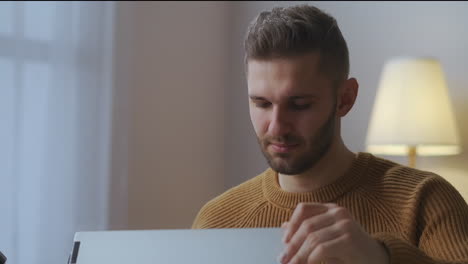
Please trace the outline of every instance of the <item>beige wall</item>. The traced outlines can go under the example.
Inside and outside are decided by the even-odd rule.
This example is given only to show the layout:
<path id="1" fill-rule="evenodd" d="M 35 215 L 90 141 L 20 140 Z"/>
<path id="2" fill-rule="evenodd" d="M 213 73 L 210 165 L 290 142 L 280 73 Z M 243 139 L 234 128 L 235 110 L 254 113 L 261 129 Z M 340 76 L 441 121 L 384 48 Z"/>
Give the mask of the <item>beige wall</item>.
<path id="1" fill-rule="evenodd" d="M 200 207 L 207 201 L 223 191 L 263 171 L 267 165 L 258 148 L 248 114 L 247 93 L 242 65 L 243 55 L 242 43 L 246 27 L 252 18 L 261 10 L 277 5 L 291 5 L 295 2 L 176 2 L 118 2 L 115 59 L 116 85 L 113 150 L 113 177 L 111 218 L 116 219 L 113 227 L 134 229 L 173 228 L 188 228 Z M 445 70 L 464 149 L 468 150 L 468 107 L 464 102 L 468 100 L 468 51 L 468 36 L 466 32 L 468 4 L 461 2 L 447 4 L 438 2 L 414 3 L 311 2 L 336 17 L 349 46 L 351 63 L 351 75 L 357 78 L 360 84 L 359 96 L 353 110 L 344 118 L 342 127 L 344 140 L 353 151 L 363 151 L 366 131 L 381 69 L 387 59 L 400 55 L 431 55 L 439 58 Z M 418 159 L 419 167 L 441 172 L 459 187 L 468 182 L 468 151 L 459 156 Z M 386 157 L 404 163 L 404 158 Z"/>
<path id="2" fill-rule="evenodd" d="M 223 147 L 224 133 L 223 121 L 224 117 L 224 90 L 227 60 L 227 8 L 221 3 L 173 2 L 125 2 L 118 5 L 117 20 L 120 26 L 116 32 L 117 39 L 116 58 L 116 82 L 123 86 L 115 100 L 120 100 L 120 107 L 128 106 L 126 110 L 116 106 L 116 123 L 115 131 L 128 129 L 128 132 L 120 132 L 120 140 L 127 140 L 128 157 L 121 157 L 121 162 L 128 158 L 128 168 L 114 160 L 114 172 L 118 173 L 119 166 L 128 171 L 128 209 L 127 229 L 179 228 L 189 228 L 199 208 L 211 197 L 222 190 L 224 181 L 223 175 L 224 169 Z M 113 216 L 122 216 L 118 204 L 114 204 Z M 118 111 L 128 120 L 119 121 Z M 116 147 L 125 143 L 114 141 Z M 126 182 L 120 178 L 121 182 L 115 185 L 120 186 Z M 120 193 L 114 193 L 113 197 L 119 197 Z"/>

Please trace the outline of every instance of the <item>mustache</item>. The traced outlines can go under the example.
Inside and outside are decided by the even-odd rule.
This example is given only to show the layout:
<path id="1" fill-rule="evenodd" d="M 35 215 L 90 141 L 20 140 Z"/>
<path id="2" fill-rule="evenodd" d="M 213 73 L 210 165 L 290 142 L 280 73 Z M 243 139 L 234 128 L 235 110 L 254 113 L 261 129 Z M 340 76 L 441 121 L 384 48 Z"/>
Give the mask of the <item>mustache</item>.
<path id="1" fill-rule="evenodd" d="M 301 142 L 302 142 L 302 138 L 292 135 L 283 135 L 285 136 L 275 137 L 266 137 L 262 140 L 265 146 L 266 145 L 271 144 L 271 143 L 289 145 L 297 144 Z"/>

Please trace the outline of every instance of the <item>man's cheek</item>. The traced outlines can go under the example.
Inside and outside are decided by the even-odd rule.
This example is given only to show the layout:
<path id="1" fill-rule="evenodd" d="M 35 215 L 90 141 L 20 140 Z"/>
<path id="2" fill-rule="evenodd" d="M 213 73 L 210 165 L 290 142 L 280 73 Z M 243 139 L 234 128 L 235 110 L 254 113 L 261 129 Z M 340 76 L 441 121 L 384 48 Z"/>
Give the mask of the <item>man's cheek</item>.
<path id="1" fill-rule="evenodd" d="M 254 129 L 257 136 L 258 137 L 261 139 L 265 138 L 266 134 L 268 130 L 268 123 L 264 117 L 255 111 L 251 113 L 251 118 Z"/>

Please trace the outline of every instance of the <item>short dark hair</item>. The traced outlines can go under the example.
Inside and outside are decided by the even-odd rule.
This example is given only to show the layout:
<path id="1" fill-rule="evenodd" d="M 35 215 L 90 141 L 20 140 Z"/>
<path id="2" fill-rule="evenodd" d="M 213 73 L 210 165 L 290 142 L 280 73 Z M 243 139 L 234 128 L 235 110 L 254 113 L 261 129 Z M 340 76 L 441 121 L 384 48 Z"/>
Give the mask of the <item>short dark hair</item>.
<path id="1" fill-rule="evenodd" d="M 248 60 L 253 59 L 270 59 L 280 57 L 290 57 L 318 51 L 320 55 L 319 62 L 319 68 L 322 72 L 330 77 L 334 84 L 338 84 L 347 79 L 349 72 L 349 54 L 346 42 L 337 24 L 336 19 L 317 8 L 309 5 L 298 5 L 289 7 L 275 7 L 270 11 L 263 11 L 251 22 L 248 28 L 244 43 L 245 53 L 245 65 L 248 66 Z"/>

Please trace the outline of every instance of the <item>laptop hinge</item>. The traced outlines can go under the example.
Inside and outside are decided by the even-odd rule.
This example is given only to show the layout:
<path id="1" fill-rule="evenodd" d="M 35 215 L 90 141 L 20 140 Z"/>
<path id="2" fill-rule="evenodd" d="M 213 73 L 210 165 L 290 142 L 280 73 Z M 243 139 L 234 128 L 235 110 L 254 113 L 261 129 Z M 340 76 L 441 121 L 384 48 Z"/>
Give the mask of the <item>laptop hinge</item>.
<path id="1" fill-rule="evenodd" d="M 68 264 L 76 264 L 79 250 L 80 245 L 80 241 L 76 241 L 75 243 L 74 241 L 73 249 L 70 255 L 69 256 L 68 260 Z"/>

